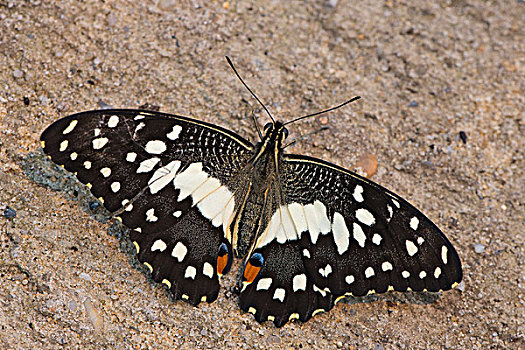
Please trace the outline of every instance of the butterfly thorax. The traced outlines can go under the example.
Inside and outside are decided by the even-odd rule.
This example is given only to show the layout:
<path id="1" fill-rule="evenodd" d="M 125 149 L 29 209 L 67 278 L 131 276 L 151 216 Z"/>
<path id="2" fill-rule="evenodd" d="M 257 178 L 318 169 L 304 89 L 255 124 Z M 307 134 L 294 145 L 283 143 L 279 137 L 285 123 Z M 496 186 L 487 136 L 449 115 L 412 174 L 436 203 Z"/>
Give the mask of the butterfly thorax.
<path id="1" fill-rule="evenodd" d="M 237 227 L 233 236 L 233 245 L 238 257 L 244 257 L 249 251 L 256 239 L 264 230 L 269 217 L 284 200 L 283 195 L 281 179 L 283 149 L 282 145 L 288 134 L 287 130 L 281 122 L 267 123 L 264 129 L 265 134 L 261 141 L 256 144 L 254 148 L 254 154 L 246 170 L 250 175 L 251 180 L 248 188 L 245 193 L 245 201 L 239 211 L 242 215 L 236 220 L 240 223 Z"/>

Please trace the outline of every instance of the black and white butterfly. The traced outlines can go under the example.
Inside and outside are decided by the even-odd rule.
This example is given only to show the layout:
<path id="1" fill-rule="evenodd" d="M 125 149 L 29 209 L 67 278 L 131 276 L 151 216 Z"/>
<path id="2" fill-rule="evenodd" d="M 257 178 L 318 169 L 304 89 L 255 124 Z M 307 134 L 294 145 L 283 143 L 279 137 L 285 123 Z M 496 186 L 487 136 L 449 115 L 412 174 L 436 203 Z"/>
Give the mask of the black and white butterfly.
<path id="1" fill-rule="evenodd" d="M 105 206 L 131 230 L 130 237 L 136 248 L 139 260 L 148 267 L 154 280 L 165 284 L 177 299 L 183 299 L 195 305 L 203 301 L 212 302 L 218 297 L 220 276 L 228 272 L 234 258 L 244 258 L 239 280 L 240 307 L 253 314 L 258 322 L 273 321 L 278 328 L 293 318 L 305 322 L 317 313 L 330 310 L 336 302 L 348 295 L 360 296 L 390 291 L 437 291 L 450 289 L 462 279 L 461 263 L 453 246 L 437 227 L 418 210 L 394 193 L 348 170 L 316 158 L 284 153 L 283 148 L 287 133 L 286 124 L 276 121 L 266 124 L 262 138 L 256 145 L 226 129 L 194 119 L 151 111 L 119 109 L 88 111 L 60 119 L 47 128 L 41 136 L 44 150 L 52 160 L 77 176 Z"/>

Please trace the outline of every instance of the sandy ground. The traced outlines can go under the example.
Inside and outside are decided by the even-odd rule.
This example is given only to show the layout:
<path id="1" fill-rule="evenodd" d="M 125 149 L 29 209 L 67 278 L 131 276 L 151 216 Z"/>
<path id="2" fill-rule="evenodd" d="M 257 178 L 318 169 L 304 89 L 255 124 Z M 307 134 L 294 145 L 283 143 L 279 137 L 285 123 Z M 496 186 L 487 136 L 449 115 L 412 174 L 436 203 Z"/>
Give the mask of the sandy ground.
<path id="1" fill-rule="evenodd" d="M 525 116 L 525 3 L 516 0 L 500 1 L 465 0 L 433 2 L 423 1 L 230 1 L 194 1 L 181 4 L 168 0 L 137 2 L 129 0 L 0 1 L 0 209 L 0 345 L 1 349 L 74 348 L 88 349 L 189 348 L 219 348 L 466 349 L 525 349 L 525 277 L 523 271 L 525 259 Z M 105 217 L 83 188 L 42 156 L 38 135 L 55 119 L 75 112 L 109 106 L 135 108 L 146 103 L 167 112 L 191 116 L 233 129 L 255 141 L 256 133 L 251 120 L 252 109 L 264 124 L 267 118 L 232 73 L 223 56 L 230 55 L 245 78 L 277 118 L 284 120 L 331 106 L 358 94 L 364 99 L 334 113 L 293 125 L 293 136 L 327 125 L 331 128 L 297 145 L 292 152 L 314 155 L 350 168 L 363 153 L 377 154 L 380 168 L 373 179 L 410 200 L 440 226 L 460 253 L 464 268 L 464 282 L 457 288 L 429 301 L 422 297 L 404 298 L 397 295 L 344 303 L 304 324 L 292 323 L 278 330 L 271 324 L 261 324 L 239 310 L 231 276 L 225 279 L 218 301 L 195 308 L 183 302 L 173 302 L 163 287 L 155 284 L 138 268 L 124 231 Z M 466 143 L 458 134 L 464 131 Z"/>

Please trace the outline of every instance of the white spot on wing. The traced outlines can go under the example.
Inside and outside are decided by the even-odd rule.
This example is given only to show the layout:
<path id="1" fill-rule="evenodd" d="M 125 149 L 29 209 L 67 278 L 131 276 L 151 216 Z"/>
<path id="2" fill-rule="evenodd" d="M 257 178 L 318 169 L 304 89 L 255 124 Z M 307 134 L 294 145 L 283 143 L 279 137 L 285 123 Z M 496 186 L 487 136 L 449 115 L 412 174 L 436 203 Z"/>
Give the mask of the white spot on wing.
<path id="1" fill-rule="evenodd" d="M 365 245 L 366 236 L 365 235 L 361 227 L 358 223 L 353 223 L 353 235 L 354 239 L 358 242 L 359 246 L 364 247 Z"/>
<path id="2" fill-rule="evenodd" d="M 409 255 L 410 256 L 414 256 L 418 251 L 418 249 L 416 245 L 411 241 L 410 240 L 406 240 L 406 248 Z"/>
<path id="3" fill-rule="evenodd" d="M 331 224 L 326 212 L 326 207 L 320 201 L 316 201 L 312 204 L 308 204 L 304 206 L 304 210 L 312 243 L 315 244 L 318 238 L 321 233 L 325 234 L 331 231 Z"/>
<path id="4" fill-rule="evenodd" d="M 309 253 L 308 249 L 304 248 L 306 249 L 303 249 L 303 256 L 307 257 L 305 258 L 309 258 L 311 257 L 310 255 L 310 251 Z"/>
<path id="5" fill-rule="evenodd" d="M 64 135 L 70 133 L 76 126 L 78 124 L 78 120 L 72 120 L 71 122 L 66 129 L 64 129 L 63 133 Z"/>
<path id="6" fill-rule="evenodd" d="M 133 208 L 133 204 L 130 204 L 130 201 L 128 199 L 124 199 L 121 203 L 122 207 L 125 207 L 125 211 L 129 211 L 128 212 L 132 210 Z"/>
<path id="7" fill-rule="evenodd" d="M 173 213 L 172 215 L 177 218 L 181 216 L 182 212 L 183 211 L 178 210 L 174 212 Z"/>
<path id="8" fill-rule="evenodd" d="M 110 187 L 111 187 L 111 190 L 115 193 L 116 193 L 120 190 L 121 184 L 120 186 L 120 182 L 113 182 Z"/>
<path id="9" fill-rule="evenodd" d="M 181 242 L 177 242 L 171 254 L 172 256 L 178 260 L 178 262 L 182 262 L 185 257 L 187 253 L 187 249 L 185 245 Z"/>
<path id="10" fill-rule="evenodd" d="M 284 302 L 285 294 L 285 290 L 281 288 L 277 288 L 274 293 L 273 298 L 273 299 L 280 300 L 282 302 Z"/>
<path id="11" fill-rule="evenodd" d="M 219 214 L 223 213 L 227 206 L 230 201 L 233 201 L 233 193 L 229 189 L 224 186 L 220 186 L 196 205 L 199 209 L 203 216 L 211 220 L 213 226 L 218 227 L 223 224 L 223 217 Z M 218 179 L 216 183 L 219 183 Z"/>
<path id="12" fill-rule="evenodd" d="M 155 241 L 151 247 L 151 251 L 155 251 L 158 250 L 162 252 L 167 248 L 167 246 L 165 242 L 160 239 L 159 239 Z"/>
<path id="13" fill-rule="evenodd" d="M 313 287 L 314 292 L 318 292 L 324 297 L 326 297 L 327 293 L 330 293 L 330 289 L 328 288 L 321 289 L 314 284 Z"/>
<path id="14" fill-rule="evenodd" d="M 181 130 L 182 132 L 182 127 L 178 125 L 175 125 L 170 133 L 166 134 L 167 138 L 171 140 L 175 140 L 179 137 Z"/>
<path id="15" fill-rule="evenodd" d="M 126 157 L 126 161 L 130 162 L 134 162 L 136 160 L 137 156 L 138 155 L 134 152 L 129 152 L 131 153 L 127 153 Z"/>
<path id="16" fill-rule="evenodd" d="M 146 221 L 151 222 L 156 222 L 158 219 L 159 218 L 155 216 L 155 212 L 154 208 L 150 208 L 150 209 L 146 211 Z"/>
<path id="17" fill-rule="evenodd" d="M 320 268 L 319 271 L 320 275 L 326 278 L 329 274 L 333 272 L 330 264 L 327 264 L 324 268 Z"/>
<path id="18" fill-rule="evenodd" d="M 440 267 L 436 267 L 435 271 L 434 272 L 434 276 L 437 280 L 441 274 L 441 271 Z"/>
<path id="19" fill-rule="evenodd" d="M 391 199 L 394 205 L 399 209 L 400 207 L 400 205 L 398 201 L 392 198 L 393 199 Z"/>
<path id="20" fill-rule="evenodd" d="M 334 238 L 334 241 L 337 247 L 338 252 L 340 255 L 347 251 L 349 244 L 349 231 L 346 225 L 345 221 L 343 217 L 339 212 L 335 212 L 333 217 L 332 230 Z"/>
<path id="21" fill-rule="evenodd" d="M 293 277 L 293 281 L 292 287 L 293 285 L 293 291 L 296 292 L 300 290 L 306 291 L 307 278 L 305 274 L 300 274 Z"/>
<path id="22" fill-rule="evenodd" d="M 388 216 L 387 221 L 391 221 L 390 220 L 393 216 L 393 210 L 391 206 L 389 205 L 387 205 L 387 209 L 389 214 L 389 218 Z"/>
<path id="23" fill-rule="evenodd" d="M 97 128 L 95 128 L 94 131 L 94 136 L 96 137 L 100 135 L 101 131 L 101 129 Z"/>
<path id="24" fill-rule="evenodd" d="M 191 195 L 193 203 L 199 210 L 203 216 L 210 220 L 215 227 L 223 226 L 223 230 L 226 233 L 230 223 L 233 219 L 233 215 L 235 204 L 233 194 L 227 187 L 222 185 L 218 179 L 211 177 L 203 170 L 202 163 L 191 163 L 185 170 L 175 176 L 173 180 L 174 187 L 180 191 L 177 200 L 180 201 Z"/>
<path id="25" fill-rule="evenodd" d="M 111 175 L 111 169 L 107 167 L 105 167 L 101 169 L 100 172 L 103 176 L 107 178 L 108 177 Z"/>
<path id="26" fill-rule="evenodd" d="M 303 212 L 301 215 L 302 207 L 299 203 L 293 203 L 290 205 L 282 205 L 275 211 L 267 227 L 259 239 L 257 245 L 258 247 L 262 247 L 276 239 L 278 243 L 283 243 L 300 238 L 300 233 L 304 230 L 306 230 L 306 220 Z"/>
<path id="27" fill-rule="evenodd" d="M 61 142 L 60 145 L 59 151 L 62 152 L 66 150 L 68 146 L 68 140 L 65 140 Z"/>
<path id="28" fill-rule="evenodd" d="M 393 268 L 392 264 L 390 262 L 386 261 L 382 263 L 382 267 L 381 265 L 383 271 L 385 272 L 389 270 L 392 270 Z"/>
<path id="29" fill-rule="evenodd" d="M 410 226 L 413 230 L 417 230 L 419 223 L 419 221 L 417 217 L 412 217 L 412 219 L 410 221 Z"/>
<path id="30" fill-rule="evenodd" d="M 167 150 L 166 144 L 163 141 L 159 140 L 152 140 L 147 143 L 145 149 L 147 153 L 154 154 L 160 154 Z"/>
<path id="31" fill-rule="evenodd" d="M 361 208 L 357 210 L 355 214 L 357 219 L 364 224 L 370 226 L 374 224 L 375 223 L 375 219 L 372 213 L 366 209 L 362 208 Z"/>
<path id="32" fill-rule="evenodd" d="M 78 156 L 79 155 L 75 152 L 74 152 L 70 154 L 70 159 L 72 160 L 76 160 Z"/>
<path id="33" fill-rule="evenodd" d="M 382 238 L 379 234 L 375 233 L 372 238 L 372 242 L 377 245 L 380 245 L 380 243 L 382 239 Z"/>
<path id="34" fill-rule="evenodd" d="M 173 180 L 181 164 L 181 161 L 173 161 L 166 165 L 156 170 L 148 182 L 148 185 L 150 189 L 151 194 L 155 194 L 161 190 Z"/>
<path id="35" fill-rule="evenodd" d="M 263 278 L 258 281 L 256 288 L 257 291 L 262 290 L 268 290 L 270 287 L 272 283 L 272 278 Z"/>
<path id="36" fill-rule="evenodd" d="M 409 272 L 405 270 L 406 271 L 404 271 L 401 273 L 403 278 L 405 278 L 405 279 L 410 277 L 410 273 Z"/>
<path id="37" fill-rule="evenodd" d="M 91 167 L 92 163 L 89 161 L 85 161 L 83 164 L 85 168 L 86 169 L 88 169 L 88 171 Z"/>
<path id="38" fill-rule="evenodd" d="M 145 123 L 144 122 L 140 122 L 137 126 L 134 131 L 135 134 L 142 129 L 145 125 Z M 136 118 L 135 119 L 136 121 Z"/>
<path id="39" fill-rule="evenodd" d="M 211 278 L 213 277 L 214 271 L 213 267 L 209 262 L 205 262 L 203 266 L 203 274 L 208 277 Z"/>
<path id="40" fill-rule="evenodd" d="M 287 206 L 290 213 L 293 223 L 296 228 L 296 230 L 300 237 L 300 234 L 308 229 L 308 225 L 306 219 L 304 210 L 302 205 L 298 203 L 293 203 Z"/>
<path id="41" fill-rule="evenodd" d="M 419 275 L 420 279 L 424 279 L 427 275 L 428 274 L 424 271 L 421 271 Z"/>
<path id="42" fill-rule="evenodd" d="M 192 266 L 188 266 L 185 271 L 185 273 L 184 277 L 187 278 L 195 279 L 196 275 L 196 268 Z"/>
<path id="43" fill-rule="evenodd" d="M 348 284 L 352 284 L 355 280 L 354 276 L 353 275 L 349 275 L 345 277 L 345 282 Z"/>
<path id="44" fill-rule="evenodd" d="M 354 190 L 353 195 L 354 199 L 358 202 L 363 202 L 364 200 L 363 195 L 362 197 L 363 191 L 363 187 L 360 185 L 356 185 L 355 189 Z"/>
<path id="45" fill-rule="evenodd" d="M 174 184 L 175 188 L 179 189 L 180 191 L 177 201 L 182 201 L 191 194 L 202 184 L 208 179 L 207 173 L 203 171 L 202 164 L 199 162 L 190 164 L 186 169 L 177 175 L 174 179 Z"/>
<path id="46" fill-rule="evenodd" d="M 368 278 L 369 278 L 375 275 L 375 273 L 372 267 L 368 267 L 365 271 L 365 277 Z"/>
<path id="47" fill-rule="evenodd" d="M 442 247 L 441 253 L 441 257 L 444 264 L 447 264 L 448 259 L 447 255 L 448 251 L 448 249 L 444 244 Z"/>
<path id="48" fill-rule="evenodd" d="M 145 173 L 151 171 L 157 164 L 160 160 L 160 159 L 156 157 L 152 157 L 154 158 L 147 159 L 141 162 L 138 169 L 137 168 L 137 173 Z"/>
<path id="49" fill-rule="evenodd" d="M 101 138 L 97 138 L 92 141 L 92 145 L 93 149 L 97 150 L 100 149 L 105 146 L 108 142 L 109 141 L 108 138 L 103 137 Z"/>
<path id="50" fill-rule="evenodd" d="M 113 128 L 116 127 L 119 121 L 119 117 L 116 115 L 112 115 L 109 119 L 108 124 L 107 124 L 109 128 Z"/>
<path id="51" fill-rule="evenodd" d="M 425 241 L 424 238 L 420 237 L 418 237 L 417 240 L 418 245 L 422 245 L 424 242 Z"/>

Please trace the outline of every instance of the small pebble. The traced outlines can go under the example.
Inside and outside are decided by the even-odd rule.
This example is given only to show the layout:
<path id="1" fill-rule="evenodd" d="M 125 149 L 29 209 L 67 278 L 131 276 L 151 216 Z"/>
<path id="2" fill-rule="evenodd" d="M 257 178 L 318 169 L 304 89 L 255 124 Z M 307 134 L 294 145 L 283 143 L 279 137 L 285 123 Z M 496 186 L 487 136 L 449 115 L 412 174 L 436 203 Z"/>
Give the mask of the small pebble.
<path id="1" fill-rule="evenodd" d="M 485 249 L 485 246 L 484 245 L 480 243 L 476 243 L 474 249 L 475 247 L 475 252 L 479 254 L 483 253 Z"/>
<path id="2" fill-rule="evenodd" d="M 20 70 L 14 70 L 13 72 L 13 76 L 16 78 L 20 78 L 23 77 L 23 72 Z"/>
<path id="3" fill-rule="evenodd" d="M 72 300 L 73 301 L 69 301 L 68 306 L 70 310 L 70 311 L 75 312 L 77 310 L 78 306 L 77 302 Z"/>
<path id="4" fill-rule="evenodd" d="M 4 217 L 8 219 L 12 219 L 16 217 L 16 211 L 10 207 L 8 206 L 6 206 L 3 213 Z"/>
<path id="5" fill-rule="evenodd" d="M 173 0 L 160 0 L 158 4 L 159 8 L 163 10 L 169 10 L 173 9 L 177 6 L 177 2 Z"/>
<path id="6" fill-rule="evenodd" d="M 90 282 L 92 281 L 90 275 L 86 273 L 83 272 L 79 274 L 79 277 L 82 279 L 86 280 Z"/>
<path id="7" fill-rule="evenodd" d="M 102 109 L 109 109 L 113 108 L 113 106 L 108 104 L 101 100 L 98 103 L 99 107 Z"/>
<path id="8" fill-rule="evenodd" d="M 110 13 L 107 18 L 107 22 L 109 26 L 113 26 L 117 23 L 117 19 L 115 15 L 112 13 Z"/>
<path id="9" fill-rule="evenodd" d="M 89 209 L 92 211 L 98 208 L 100 204 L 98 203 L 100 202 L 93 201 L 89 203 Z"/>
<path id="10" fill-rule="evenodd" d="M 30 99 L 26 96 L 24 96 L 23 99 L 24 105 L 28 106 L 30 103 Z"/>
<path id="11" fill-rule="evenodd" d="M 280 337 L 275 335 L 272 335 L 267 338 L 267 342 L 270 344 L 276 344 L 274 345 L 281 344 L 281 339 Z"/>
<path id="12" fill-rule="evenodd" d="M 99 313 L 95 308 L 89 298 L 87 298 L 84 302 L 84 306 L 89 319 L 91 322 L 94 328 L 97 333 L 101 331 L 103 326 L 103 320 Z"/>
<path id="13" fill-rule="evenodd" d="M 43 106 L 47 106 L 49 101 L 49 100 L 46 95 L 41 95 L 39 98 L 40 101 Z"/>
<path id="14" fill-rule="evenodd" d="M 459 136 L 463 143 L 466 144 L 467 142 L 467 136 L 465 132 L 464 131 L 460 131 L 459 134 Z"/>
<path id="15" fill-rule="evenodd" d="M 378 167 L 378 160 L 376 154 L 362 154 L 359 158 L 355 164 L 354 169 L 358 174 L 367 178 L 371 178 L 376 172 Z"/>
<path id="16" fill-rule="evenodd" d="M 408 106 L 409 107 L 418 107 L 419 105 L 417 101 L 411 101 Z"/>
<path id="17" fill-rule="evenodd" d="M 465 284 L 462 280 L 462 282 L 460 282 L 458 286 L 457 285 L 457 289 L 461 292 L 464 292 L 465 288 Z"/>

